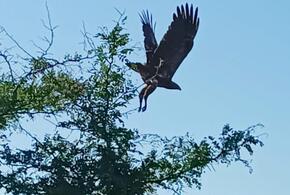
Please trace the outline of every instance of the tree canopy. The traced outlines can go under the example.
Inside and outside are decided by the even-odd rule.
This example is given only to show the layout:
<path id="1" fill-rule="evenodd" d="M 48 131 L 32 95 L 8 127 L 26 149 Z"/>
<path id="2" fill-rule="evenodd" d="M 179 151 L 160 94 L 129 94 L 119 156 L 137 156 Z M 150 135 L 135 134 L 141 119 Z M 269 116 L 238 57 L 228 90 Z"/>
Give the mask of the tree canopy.
<path id="1" fill-rule="evenodd" d="M 65 194 L 80 195 L 102 194 L 111 195 L 132 195 L 151 194 L 160 188 L 167 189 L 174 194 L 180 194 L 185 187 L 201 187 L 200 179 L 202 175 L 209 167 L 218 164 L 230 164 L 234 162 L 240 162 L 250 168 L 249 162 L 243 155 L 245 150 L 248 154 L 253 155 L 253 146 L 264 145 L 254 131 L 258 125 L 251 126 L 244 130 L 235 130 L 228 125 L 223 126 L 219 137 L 208 136 L 198 143 L 189 133 L 183 136 L 177 136 L 170 138 L 160 136 L 154 132 L 150 134 L 142 134 L 136 129 L 126 128 L 125 119 L 129 111 L 128 107 L 129 103 L 138 94 L 138 87 L 129 77 L 130 72 L 123 62 L 134 49 L 131 45 L 129 35 L 124 29 L 126 17 L 122 15 L 113 28 L 102 27 L 94 36 L 84 30 L 84 50 L 73 54 L 68 54 L 61 59 L 56 58 L 50 53 L 50 49 L 53 44 L 54 30 L 49 17 L 46 27 L 50 33 L 50 37 L 45 37 L 47 48 L 36 47 L 39 53 L 35 56 L 26 50 L 2 27 L 1 37 L 8 39 L 25 55 L 14 53 L 9 46 L 1 45 L 0 54 L 3 67 L 0 80 L 0 140 L 0 188 L 5 189 L 7 193 L 18 194 L 36 195 L 40 194 L 57 195 Z M 31 132 L 34 122 L 40 117 L 54 121 L 54 127 L 42 138 L 35 136 Z M 15 133 L 31 138 L 30 148 L 23 148 L 19 142 L 17 146 L 10 139 Z M 22 125 L 25 120 L 31 124 L 27 128 Z M 134 111 L 130 114 L 139 114 Z"/>

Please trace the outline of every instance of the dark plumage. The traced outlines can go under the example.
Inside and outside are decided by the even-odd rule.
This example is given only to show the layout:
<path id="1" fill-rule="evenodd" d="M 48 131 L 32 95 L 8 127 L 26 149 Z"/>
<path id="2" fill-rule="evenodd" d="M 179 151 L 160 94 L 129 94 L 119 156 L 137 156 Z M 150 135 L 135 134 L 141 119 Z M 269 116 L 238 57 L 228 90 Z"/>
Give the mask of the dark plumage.
<path id="1" fill-rule="evenodd" d="M 177 12 L 173 14 L 173 19 L 166 33 L 163 37 L 159 45 L 157 44 L 154 32 L 155 24 L 153 24 L 152 17 L 148 11 L 143 11 L 140 15 L 144 37 L 144 43 L 147 61 L 144 65 L 140 63 L 133 63 L 129 62 L 125 64 L 140 74 L 146 85 L 141 91 L 139 95 L 140 104 L 139 111 L 145 111 L 147 107 L 147 97 L 158 87 L 163 87 L 169 89 L 174 89 L 181 90 L 178 84 L 173 82 L 172 78 L 181 63 L 193 47 L 193 41 L 199 28 L 198 8 L 196 8 L 194 12 L 192 4 L 189 8 L 188 4 L 177 7 Z M 145 104 L 142 109 L 142 102 L 144 98 Z"/>

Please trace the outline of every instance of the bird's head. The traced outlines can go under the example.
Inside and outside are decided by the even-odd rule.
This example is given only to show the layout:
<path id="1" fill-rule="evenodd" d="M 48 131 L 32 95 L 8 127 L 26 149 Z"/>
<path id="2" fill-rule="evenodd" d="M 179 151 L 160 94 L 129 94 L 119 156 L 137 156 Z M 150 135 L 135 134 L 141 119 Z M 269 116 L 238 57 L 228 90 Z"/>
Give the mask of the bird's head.
<path id="1" fill-rule="evenodd" d="M 131 62 L 127 61 L 125 64 L 131 69 L 135 71 L 136 72 L 140 73 L 140 67 L 144 65 L 143 64 L 138 62 Z"/>

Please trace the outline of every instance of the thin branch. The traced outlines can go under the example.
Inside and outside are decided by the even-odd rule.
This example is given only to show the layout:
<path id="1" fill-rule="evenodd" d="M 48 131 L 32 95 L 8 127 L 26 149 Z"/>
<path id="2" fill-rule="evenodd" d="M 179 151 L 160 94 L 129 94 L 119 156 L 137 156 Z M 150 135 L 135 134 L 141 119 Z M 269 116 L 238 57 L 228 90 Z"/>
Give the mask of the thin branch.
<path id="1" fill-rule="evenodd" d="M 46 44 L 47 42 L 47 47 L 45 48 L 43 48 L 35 43 L 33 40 L 32 43 L 36 48 L 40 50 L 41 55 L 40 58 L 41 58 L 47 55 L 54 42 L 54 30 L 59 26 L 52 26 L 52 23 L 49 9 L 47 1 L 46 2 L 45 6 L 46 6 L 47 19 L 47 23 L 43 20 L 41 20 L 42 24 L 45 29 L 49 31 L 49 38 L 45 36 L 41 38 Z"/>
<path id="2" fill-rule="evenodd" d="M 57 59 L 43 57 L 43 59 L 47 62 L 47 66 L 44 67 L 40 69 L 34 70 L 32 70 L 25 75 L 24 78 L 26 78 L 30 76 L 44 71 L 48 69 L 51 69 L 57 66 L 65 66 L 69 63 L 77 63 L 82 61 L 85 60 L 93 59 L 96 56 L 90 56 L 88 55 L 83 57 L 77 58 L 72 58 L 61 61 L 55 60 Z"/>
<path id="3" fill-rule="evenodd" d="M 15 44 L 16 44 L 17 47 L 27 55 L 31 58 L 34 59 L 34 56 L 33 56 L 19 44 L 18 41 L 15 40 L 12 35 L 9 34 L 3 26 L 0 26 L 2 32 L 4 32 L 7 37 Z"/>
<path id="4" fill-rule="evenodd" d="M 24 134 L 26 134 L 38 143 L 42 146 L 43 146 L 42 142 L 40 141 L 34 136 L 24 128 L 22 127 L 20 123 L 18 123 L 20 129 L 26 133 Z"/>
<path id="5" fill-rule="evenodd" d="M 84 48 L 84 49 L 87 53 L 89 50 L 85 48 L 87 48 L 87 43 L 88 45 L 89 46 L 91 50 L 96 50 L 96 47 L 92 39 L 86 29 L 85 23 L 83 21 L 82 27 L 83 25 L 83 30 L 81 32 L 83 36 L 84 40 L 83 42 Z"/>
<path id="6" fill-rule="evenodd" d="M 133 112 L 138 110 L 140 108 L 138 107 L 135 108 L 125 112 L 121 113 L 122 115 L 128 117 L 129 114 L 133 113 Z"/>
<path id="7" fill-rule="evenodd" d="M 120 95 L 120 96 L 116 98 L 112 104 L 113 105 L 120 99 L 125 95 L 128 93 L 135 92 L 136 91 L 146 83 L 144 83 L 140 84 L 140 85 L 136 87 L 131 90 L 126 91 Z"/>
<path id="8" fill-rule="evenodd" d="M 50 38 L 44 37 L 44 42 L 45 40 L 48 44 L 47 48 L 44 51 L 41 57 L 46 56 L 48 52 L 52 46 L 54 41 L 54 30 L 58 27 L 56 26 L 53 27 L 52 25 L 50 13 L 48 5 L 48 4 L 47 0 L 45 5 L 46 7 L 47 17 L 48 23 L 48 27 L 42 19 L 42 22 L 43 24 L 46 29 L 49 30 L 50 34 Z"/>
<path id="9" fill-rule="evenodd" d="M 15 79 L 13 74 L 14 72 L 12 68 L 10 60 L 8 59 L 8 55 L 7 55 L 4 53 L 0 51 L 0 55 L 4 60 L 8 66 L 10 73 L 10 77 L 11 75 L 12 82 L 15 82 Z"/>

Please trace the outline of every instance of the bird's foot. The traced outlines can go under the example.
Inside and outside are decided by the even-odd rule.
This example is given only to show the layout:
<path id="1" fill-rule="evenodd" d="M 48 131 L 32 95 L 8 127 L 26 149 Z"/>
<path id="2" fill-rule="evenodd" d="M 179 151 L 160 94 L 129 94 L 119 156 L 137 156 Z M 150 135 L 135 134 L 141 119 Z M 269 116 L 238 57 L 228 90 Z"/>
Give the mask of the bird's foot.
<path id="1" fill-rule="evenodd" d="M 141 105 L 138 110 L 138 112 L 141 112 L 142 108 Z"/>
<path id="2" fill-rule="evenodd" d="M 142 109 L 142 112 L 146 111 L 147 107 L 148 106 L 144 106 Z"/>

